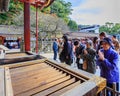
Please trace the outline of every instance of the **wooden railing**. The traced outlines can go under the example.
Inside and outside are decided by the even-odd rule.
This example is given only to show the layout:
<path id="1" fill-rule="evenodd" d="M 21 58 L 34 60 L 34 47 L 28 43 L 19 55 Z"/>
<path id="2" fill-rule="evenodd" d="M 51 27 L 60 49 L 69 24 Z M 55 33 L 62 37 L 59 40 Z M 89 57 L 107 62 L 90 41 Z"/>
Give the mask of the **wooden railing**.
<path id="1" fill-rule="evenodd" d="M 116 85 L 117 84 L 113 83 L 113 88 L 108 87 L 104 87 L 106 88 L 100 92 L 98 96 L 107 96 L 106 91 L 108 91 L 114 95 L 110 95 L 112 96 L 120 96 L 120 91 L 117 91 L 116 89 Z"/>
<path id="2" fill-rule="evenodd" d="M 114 84 L 113 85 L 114 88 L 113 89 L 109 87 L 106 87 L 106 92 L 107 90 L 113 93 L 113 96 L 120 96 L 120 92 L 116 91 Z M 106 96 L 106 95 L 105 94 L 105 96 Z"/>
<path id="3" fill-rule="evenodd" d="M 0 67 L 0 75 L 2 83 L 2 85 L 0 81 L 0 88 L 1 88 L 0 92 L 0 96 L 15 96 L 15 95 L 19 96 L 23 95 L 21 96 L 96 96 L 97 92 L 99 92 L 104 89 L 106 85 L 106 81 L 105 79 L 83 71 L 76 71 L 63 64 L 56 64 L 56 62 L 45 59 L 40 59 L 42 60 L 36 60 L 28 61 L 20 63 L 5 65 Z"/>

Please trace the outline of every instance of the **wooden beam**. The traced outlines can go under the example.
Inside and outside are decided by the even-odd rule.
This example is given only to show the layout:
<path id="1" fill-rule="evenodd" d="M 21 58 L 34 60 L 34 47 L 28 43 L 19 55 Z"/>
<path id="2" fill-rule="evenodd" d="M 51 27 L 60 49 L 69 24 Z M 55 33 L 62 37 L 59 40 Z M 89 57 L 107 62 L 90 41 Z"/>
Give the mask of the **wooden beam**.
<path id="1" fill-rule="evenodd" d="M 5 89 L 4 91 L 5 87 L 5 83 L 4 81 L 5 75 L 4 77 L 5 72 L 4 74 L 4 68 L 0 68 L 0 96 L 5 96 Z"/>
<path id="2" fill-rule="evenodd" d="M 5 67 L 5 84 L 6 96 L 13 96 L 13 91 L 11 79 L 10 72 L 8 67 Z"/>
<path id="3" fill-rule="evenodd" d="M 56 91 L 58 91 L 65 87 L 70 85 L 71 84 L 75 82 L 75 78 L 71 78 L 73 79 L 70 79 L 62 83 L 56 85 L 45 90 L 41 92 L 34 95 L 32 96 L 45 96 L 49 94 L 54 93 Z"/>
<path id="4" fill-rule="evenodd" d="M 97 92 L 97 90 L 95 82 L 89 80 L 88 82 L 85 82 L 80 85 L 77 85 L 74 89 L 72 88 L 64 93 L 60 95 L 63 96 L 95 96 Z M 94 92 L 91 91 L 95 88 Z M 52 94 L 51 96 L 53 96 Z M 54 96 L 55 96 L 55 95 L 54 94 Z M 56 94 L 56 96 L 57 96 L 57 95 Z"/>
<path id="5" fill-rule="evenodd" d="M 45 61 L 45 59 L 39 59 L 41 60 L 36 60 L 24 62 L 20 63 L 22 62 L 19 63 L 11 64 L 0 66 L 1 67 L 9 67 L 11 70 L 11 68 L 15 68 L 20 67 L 33 65 L 37 63 L 41 63 Z"/>

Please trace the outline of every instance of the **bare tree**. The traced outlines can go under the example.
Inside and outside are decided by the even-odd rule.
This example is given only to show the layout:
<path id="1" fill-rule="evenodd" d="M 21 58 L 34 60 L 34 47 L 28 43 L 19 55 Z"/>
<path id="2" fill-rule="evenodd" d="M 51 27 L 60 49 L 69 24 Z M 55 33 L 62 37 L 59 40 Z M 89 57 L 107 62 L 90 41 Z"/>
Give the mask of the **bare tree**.
<path id="1" fill-rule="evenodd" d="M 57 17 L 57 16 L 49 14 L 39 13 L 38 18 L 38 22 L 39 32 L 43 32 L 46 33 L 47 37 L 49 34 L 55 35 L 53 36 L 56 37 L 56 34 L 64 33 L 64 32 L 68 31 L 68 29 L 67 24 L 63 21 L 65 20 L 61 20 L 63 19 Z M 32 17 L 35 17 L 35 13 L 33 11 L 32 14 L 33 14 L 31 18 L 32 18 L 31 21 L 31 25 L 35 27 L 36 22 L 35 24 L 35 18 Z"/>
<path id="2" fill-rule="evenodd" d="M 66 23 L 60 18 L 59 18 L 54 14 L 47 14 L 39 12 L 38 13 L 38 36 L 39 44 L 39 48 L 40 50 L 42 46 L 42 42 L 41 39 L 49 39 L 57 37 L 58 34 L 61 34 L 65 32 L 68 32 L 68 28 Z M 31 25 L 31 33 L 32 37 L 35 37 L 36 35 L 36 27 L 35 29 L 36 25 L 36 18 L 35 18 L 36 16 L 35 11 L 31 11 L 30 19 Z M 24 22 L 23 24 L 23 13 L 20 13 L 22 14 L 15 18 L 16 25 L 17 24 L 23 26 Z"/>

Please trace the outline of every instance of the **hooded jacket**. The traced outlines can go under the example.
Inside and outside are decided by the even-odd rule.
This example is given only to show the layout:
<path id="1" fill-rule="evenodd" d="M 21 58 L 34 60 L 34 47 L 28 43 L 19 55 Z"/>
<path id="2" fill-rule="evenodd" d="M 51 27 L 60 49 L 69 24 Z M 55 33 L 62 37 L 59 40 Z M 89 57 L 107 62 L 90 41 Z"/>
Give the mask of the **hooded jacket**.
<path id="1" fill-rule="evenodd" d="M 97 59 L 97 63 L 96 61 L 97 65 L 99 65 L 101 73 L 100 71 L 100 74 L 101 76 L 105 78 L 106 78 L 108 83 L 119 82 L 119 66 L 118 68 L 119 56 L 118 54 L 114 49 L 110 48 L 107 50 L 100 49 L 102 50 L 100 51 L 104 53 L 105 60 L 101 61 L 102 60 Z"/>

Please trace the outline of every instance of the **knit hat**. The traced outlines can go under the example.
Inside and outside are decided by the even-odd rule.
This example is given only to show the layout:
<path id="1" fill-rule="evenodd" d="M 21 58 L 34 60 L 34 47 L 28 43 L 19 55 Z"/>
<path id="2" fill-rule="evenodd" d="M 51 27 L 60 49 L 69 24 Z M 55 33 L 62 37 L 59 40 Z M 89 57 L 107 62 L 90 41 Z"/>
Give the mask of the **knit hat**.
<path id="1" fill-rule="evenodd" d="M 112 42 L 110 38 L 106 37 L 102 40 L 102 44 L 104 42 L 110 44 L 108 45 L 112 46 Z"/>

